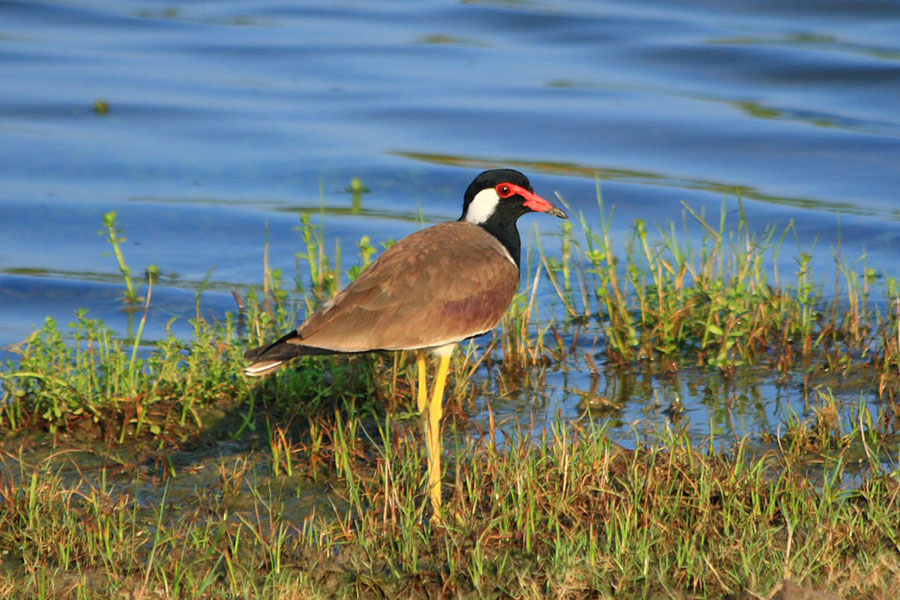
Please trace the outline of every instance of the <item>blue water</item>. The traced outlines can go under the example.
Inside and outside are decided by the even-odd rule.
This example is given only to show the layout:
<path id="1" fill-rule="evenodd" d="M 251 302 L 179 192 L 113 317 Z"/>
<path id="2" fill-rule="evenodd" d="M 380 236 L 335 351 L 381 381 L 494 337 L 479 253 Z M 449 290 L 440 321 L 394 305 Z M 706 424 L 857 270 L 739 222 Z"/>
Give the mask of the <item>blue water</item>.
<path id="1" fill-rule="evenodd" d="M 462 191 L 479 169 L 499 165 L 514 165 L 529 174 L 537 191 L 550 198 L 556 190 L 591 221 L 596 219 L 595 177 L 600 177 L 606 206 L 615 206 L 614 234 L 620 239 L 637 217 L 654 226 L 682 217 L 681 201 L 716 214 L 723 199 L 741 198 L 753 228 L 796 221 L 797 231 L 782 253 L 791 258 L 817 241 L 814 264 L 828 280 L 838 227 L 846 256 L 866 255 L 869 264 L 885 275 L 899 275 L 894 258 L 900 235 L 900 4 L 893 2 L 790 2 L 720 3 L 696 1 L 295 2 L 260 0 L 169 2 L 117 0 L 35 2 L 0 2 L 0 347 L 20 341 L 48 315 L 65 323 L 82 306 L 126 335 L 129 314 L 122 310 L 116 264 L 100 231 L 102 214 L 114 209 L 125 234 L 125 257 L 137 273 L 154 263 L 163 271 L 146 336 L 159 337 L 170 316 L 192 317 L 196 290 L 211 268 L 213 289 L 203 294 L 203 307 L 214 316 L 235 308 L 229 289 L 260 283 L 264 240 L 271 241 L 272 265 L 293 274 L 299 211 L 321 211 L 327 234 L 340 239 L 349 265 L 358 237 L 397 238 L 418 228 L 419 210 L 428 222 L 457 218 Z M 520 224 L 527 233 L 538 223 L 552 252 L 559 223 L 528 216 Z M 347 187 L 356 176 L 371 190 L 354 214 Z M 97 99 L 109 103 L 106 116 L 92 110 Z M 571 398 L 563 390 L 562 409 L 571 414 Z M 688 392 L 689 410 L 703 409 Z"/>

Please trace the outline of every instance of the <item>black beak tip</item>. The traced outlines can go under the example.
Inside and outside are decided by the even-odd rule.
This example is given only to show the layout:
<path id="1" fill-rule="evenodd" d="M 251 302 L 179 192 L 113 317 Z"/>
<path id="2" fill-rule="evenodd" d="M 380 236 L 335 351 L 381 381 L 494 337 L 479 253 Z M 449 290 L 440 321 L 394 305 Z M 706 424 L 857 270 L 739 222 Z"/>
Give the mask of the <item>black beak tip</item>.
<path id="1" fill-rule="evenodd" d="M 566 212 L 554 206 L 550 210 L 546 211 L 551 215 L 558 217 L 558 218 L 568 220 L 568 216 Z"/>

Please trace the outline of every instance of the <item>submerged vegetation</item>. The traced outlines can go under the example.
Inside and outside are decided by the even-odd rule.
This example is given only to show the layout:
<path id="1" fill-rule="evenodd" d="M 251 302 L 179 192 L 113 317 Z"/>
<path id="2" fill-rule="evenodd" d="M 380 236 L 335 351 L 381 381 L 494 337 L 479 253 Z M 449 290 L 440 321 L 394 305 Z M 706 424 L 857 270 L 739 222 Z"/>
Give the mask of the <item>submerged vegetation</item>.
<path id="1" fill-rule="evenodd" d="M 191 598 L 246 597 L 771 597 L 785 579 L 838 591 L 845 598 L 900 597 L 900 478 L 897 429 L 900 424 L 900 290 L 896 282 L 835 254 L 834 282 L 828 289 L 813 274 L 810 256 L 803 253 L 790 273 L 782 272 L 779 253 L 793 226 L 753 232 L 741 212 L 730 221 L 725 206 L 717 222 L 686 207 L 684 221 L 652 233 L 639 221 L 623 246 L 610 239 L 612 213 L 600 205 L 601 222 L 566 227 L 558 256 L 532 255 L 518 295 L 500 331 L 456 353 L 447 400 L 445 506 L 440 525 L 431 520 L 424 493 L 424 452 L 413 408 L 414 357 L 403 353 L 299 359 L 296 367 L 251 385 L 242 375 L 242 351 L 294 326 L 299 314 L 329 299 L 341 286 L 341 248 L 327 249 L 321 229 L 303 215 L 293 294 L 281 272 L 264 267 L 264 285 L 236 294 L 238 311 L 212 324 L 197 311 L 193 340 L 144 341 L 140 325 L 133 339 L 119 339 L 103 324 L 80 313 L 66 329 L 49 320 L 14 349 L 20 357 L 0 368 L 0 546 L 3 567 L 0 594 L 38 597 L 114 596 Z M 690 438 L 673 405 L 655 435 L 613 436 L 593 409 L 617 412 L 619 400 L 585 389 L 586 417 L 570 423 L 559 419 L 543 432 L 497 419 L 488 401 L 486 426 L 467 420 L 477 398 L 539 397 L 551 374 L 589 371 L 595 381 L 639 372 L 665 378 L 693 368 L 732 382 L 747 368 L 764 369 L 778 383 L 795 381 L 809 398 L 807 413 L 787 413 L 776 428 L 733 441 Z M 141 298 L 122 252 L 114 213 L 103 222 L 134 311 L 152 311 L 152 276 Z M 373 259 L 377 249 L 364 237 L 350 278 Z M 859 401 L 848 407 L 831 392 L 832 383 L 856 391 Z"/>

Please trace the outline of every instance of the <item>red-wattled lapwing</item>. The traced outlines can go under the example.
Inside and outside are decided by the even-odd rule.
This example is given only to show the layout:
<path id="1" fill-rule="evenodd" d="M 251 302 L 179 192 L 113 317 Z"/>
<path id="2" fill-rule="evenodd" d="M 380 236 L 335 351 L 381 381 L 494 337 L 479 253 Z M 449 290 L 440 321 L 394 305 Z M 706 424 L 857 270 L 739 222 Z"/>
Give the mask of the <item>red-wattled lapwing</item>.
<path id="1" fill-rule="evenodd" d="M 408 350 L 416 350 L 418 379 L 417 402 L 424 419 L 427 449 L 429 493 L 436 512 L 440 505 L 440 425 L 444 389 L 452 352 L 460 341 L 489 332 L 498 324 L 514 297 L 519 279 L 520 240 L 516 224 L 518 218 L 529 212 L 543 212 L 565 219 L 567 214 L 534 193 L 528 179 L 517 170 L 489 170 L 478 175 L 465 192 L 462 217 L 457 221 L 439 224 L 411 234 L 394 244 L 334 298 L 310 315 L 303 324 L 277 341 L 248 352 L 247 376 L 260 376 L 273 371 L 292 358 L 306 355 Z M 427 392 L 425 352 L 430 350 L 441 358 L 431 399 Z"/>

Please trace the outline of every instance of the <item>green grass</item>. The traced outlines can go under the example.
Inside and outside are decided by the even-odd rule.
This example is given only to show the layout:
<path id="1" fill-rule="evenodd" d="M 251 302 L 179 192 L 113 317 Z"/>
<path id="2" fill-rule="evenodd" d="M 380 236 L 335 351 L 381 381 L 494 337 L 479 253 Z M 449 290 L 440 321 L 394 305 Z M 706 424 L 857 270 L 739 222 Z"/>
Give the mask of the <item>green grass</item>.
<path id="1" fill-rule="evenodd" d="M 410 385 L 414 364 L 405 353 L 305 359 L 262 381 L 244 379 L 242 352 L 295 326 L 299 314 L 330 298 L 342 284 L 339 245 L 328 251 L 320 227 L 301 217 L 296 275 L 291 283 L 265 263 L 263 285 L 242 296 L 235 314 L 209 324 L 197 314 L 192 341 L 168 337 L 148 345 L 139 326 L 134 339 L 119 340 L 104 324 L 80 313 L 65 329 L 49 320 L 15 348 L 20 359 L 0 367 L 0 596 L 39 598 L 116 596 L 177 598 L 446 597 L 571 597 L 769 598 L 785 578 L 835 590 L 847 598 L 900 598 L 900 479 L 897 430 L 900 419 L 900 293 L 894 280 L 844 258 L 836 248 L 833 292 L 827 292 L 804 253 L 789 274 L 772 268 L 793 226 L 753 233 L 742 215 L 733 226 L 687 209 L 682 224 L 667 224 L 651 235 L 646 222 L 635 223 L 620 255 L 611 240 L 611 213 L 600 204 L 600 222 L 580 221 L 564 230 L 560 257 L 530 254 L 519 293 L 500 331 L 477 350 L 470 344 L 454 357 L 445 433 L 444 516 L 434 523 L 424 493 L 425 459 Z M 625 400 L 595 390 L 597 378 L 620 382 L 639 373 L 668 378 L 688 367 L 738 387 L 743 373 L 765 371 L 778 383 L 804 385 L 809 399 L 804 415 L 789 413 L 772 429 L 725 444 L 721 436 L 698 442 L 687 438 L 673 403 L 668 429 L 615 442 L 600 418 L 555 423 L 544 434 L 490 418 L 485 431 L 474 434 L 464 415 L 476 399 L 519 395 L 527 401 L 540 397 L 548 373 L 594 373 L 594 388 L 577 391 L 592 410 L 616 414 Z M 142 297 L 124 259 L 116 217 L 107 215 L 106 231 L 135 310 L 153 310 L 151 282 Z M 358 266 L 345 276 L 353 278 L 377 252 L 370 239 L 357 243 Z M 858 403 L 840 401 L 826 384 L 834 381 L 860 391 Z"/>
<path id="2" fill-rule="evenodd" d="M 751 232 L 740 204 L 740 217 L 731 230 L 726 223 L 727 206 L 723 204 L 718 222 L 710 223 L 708 218 L 687 207 L 681 230 L 671 221 L 651 237 L 645 222 L 636 220 L 623 257 L 616 254 L 610 232 L 612 215 L 600 203 L 600 224 L 594 225 L 581 218 L 585 247 L 570 238 L 566 245 L 576 244 L 574 252 L 587 260 L 577 262 L 579 289 L 574 291 L 567 264 L 552 264 L 550 269 L 563 275 L 566 283 L 555 285 L 571 316 L 596 317 L 607 340 L 606 352 L 611 362 L 625 364 L 671 357 L 728 372 L 747 363 L 769 364 L 786 372 L 798 358 L 826 355 L 830 351 L 863 353 L 855 360 L 871 359 L 880 377 L 897 389 L 897 315 L 890 310 L 881 315 L 870 308 L 871 285 L 878 275 L 868 268 L 849 266 L 836 248 L 835 293 L 828 299 L 811 268 L 811 254 L 803 253 L 795 261 L 796 271 L 790 275 L 778 272 L 781 245 L 793 231 L 793 222 L 780 229 L 772 225 L 760 233 Z M 886 305 L 898 304 L 896 281 L 888 280 Z M 689 243 L 691 229 L 705 232 L 698 247 Z"/>
<path id="3" fill-rule="evenodd" d="M 789 431 L 779 450 L 765 450 L 745 440 L 725 455 L 671 434 L 624 451 L 599 427 L 558 425 L 538 439 L 524 434 L 500 448 L 485 439 L 451 436 L 456 445 L 442 526 L 429 525 L 422 478 L 423 458 L 415 425 L 352 410 L 314 418 L 319 437 L 292 442 L 276 429 L 272 454 L 254 453 L 136 474 L 118 465 L 73 471 L 70 458 L 59 452 L 34 463 L 21 455 L 5 455 L 0 493 L 0 540 L 9 592 L 22 597 L 75 597 L 87 586 L 92 597 L 132 593 L 139 597 L 206 598 L 257 597 L 528 597 L 766 597 L 785 577 L 834 589 L 851 598 L 895 598 L 900 590 L 900 511 L 898 478 L 875 467 L 859 475 L 840 452 L 823 462 L 797 440 L 816 434 L 800 423 Z M 862 431 L 849 432 L 849 447 L 861 443 Z M 190 470 L 207 469 L 199 483 Z"/>

